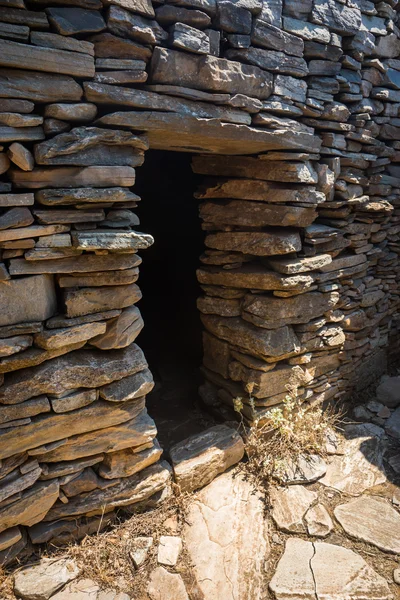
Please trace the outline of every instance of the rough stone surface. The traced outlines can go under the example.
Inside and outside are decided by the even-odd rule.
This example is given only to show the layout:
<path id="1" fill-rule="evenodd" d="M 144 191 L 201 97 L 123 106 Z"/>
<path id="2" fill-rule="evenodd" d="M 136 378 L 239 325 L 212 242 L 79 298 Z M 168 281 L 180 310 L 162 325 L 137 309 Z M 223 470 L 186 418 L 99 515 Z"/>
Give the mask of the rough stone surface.
<path id="1" fill-rule="evenodd" d="M 358 425 L 349 425 L 345 427 L 345 436 L 346 440 L 341 455 L 334 457 L 328 466 L 327 473 L 319 482 L 324 485 L 349 494 L 357 496 L 367 489 L 385 482 L 386 478 L 383 463 L 383 456 L 385 449 L 385 445 L 382 439 L 383 431 L 380 427 L 370 424 L 362 424 Z"/>
<path id="2" fill-rule="evenodd" d="M 196 501 L 191 505 L 184 533 L 186 547 L 194 567 L 194 572 L 200 589 L 206 598 L 221 598 L 232 600 L 237 597 L 250 597 L 256 600 L 263 598 L 264 563 L 269 554 L 268 527 L 263 517 L 264 507 L 263 499 L 241 475 L 235 476 L 231 473 L 225 473 L 216 479 L 199 493 Z"/>
<path id="3" fill-rule="evenodd" d="M 72 560 L 64 559 L 42 559 L 39 565 L 22 570 L 16 573 L 14 580 L 14 591 L 16 595 L 28 600 L 47 600 L 65 585 L 79 576 L 80 570 Z"/>
<path id="4" fill-rule="evenodd" d="M 400 554 L 400 517 L 397 511 L 384 499 L 378 497 L 362 496 L 346 504 L 342 504 L 336 507 L 334 513 L 336 518 L 346 532 L 350 536 L 374 545 L 386 552 Z"/>
<path id="5" fill-rule="evenodd" d="M 303 486 L 297 485 L 286 488 L 271 488 L 270 495 L 272 506 L 272 510 L 271 515 L 278 528 L 289 533 L 301 533 L 305 532 L 305 526 L 303 520 L 305 514 L 313 502 L 317 499 L 317 495 Z"/>
<path id="6" fill-rule="evenodd" d="M 176 482 L 183 492 L 189 492 L 207 485 L 217 476 L 241 460 L 244 453 L 244 445 L 241 437 L 236 431 L 224 425 L 218 425 L 179 443 L 171 448 L 170 453 Z"/>

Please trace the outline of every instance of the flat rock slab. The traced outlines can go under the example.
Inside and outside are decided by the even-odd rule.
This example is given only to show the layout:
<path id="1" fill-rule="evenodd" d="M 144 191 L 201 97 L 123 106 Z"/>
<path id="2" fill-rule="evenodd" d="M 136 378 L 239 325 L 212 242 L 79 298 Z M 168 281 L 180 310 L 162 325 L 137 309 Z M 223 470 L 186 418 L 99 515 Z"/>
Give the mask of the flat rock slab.
<path id="1" fill-rule="evenodd" d="M 386 482 L 386 477 L 383 462 L 385 447 L 384 441 L 381 439 L 384 433 L 380 427 L 372 424 L 348 425 L 344 429 L 345 439 L 342 450 L 344 454 L 334 457 L 328 467 L 326 475 L 319 481 L 322 484 L 342 492 L 357 496 L 367 489 Z"/>
<path id="2" fill-rule="evenodd" d="M 171 573 L 163 567 L 158 567 L 151 573 L 147 590 L 147 592 L 151 600 L 190 600 L 183 581 L 179 574 Z"/>
<path id="3" fill-rule="evenodd" d="M 35 102 L 73 102 L 80 101 L 83 94 L 82 88 L 72 77 L 63 75 L 42 73 L 23 70 L 6 69 L 0 68 L 0 97 L 31 100 Z"/>
<path id="4" fill-rule="evenodd" d="M 128 117 L 124 117 L 125 126 L 137 131 L 145 131 L 152 149 L 162 149 L 193 153 L 193 147 L 198 152 L 232 155 L 252 154 L 274 150 L 290 149 L 294 150 L 319 151 L 319 137 L 306 133 L 287 130 L 268 131 L 240 124 L 220 122 L 216 119 L 208 119 L 189 116 L 173 113 L 165 113 L 158 111 L 138 111 L 134 113 L 130 112 Z M 121 112 L 105 116 L 98 120 L 96 124 L 115 125 L 122 126 Z"/>
<path id="5" fill-rule="evenodd" d="M 269 586 L 276 600 L 360 600 L 389 600 L 392 596 L 386 580 L 372 569 L 360 556 L 351 550 L 322 542 L 314 543 L 295 538 L 289 538 L 286 543 L 285 550 Z"/>
<path id="6" fill-rule="evenodd" d="M 28 600 L 47 600 L 61 588 L 79 576 L 80 570 L 74 561 L 66 559 L 52 560 L 46 559 L 42 559 L 39 565 L 27 568 L 17 572 L 14 577 L 14 591 L 18 597 Z"/>
<path id="7" fill-rule="evenodd" d="M 315 481 L 325 475 L 327 468 L 325 461 L 318 455 L 312 455 L 302 454 L 296 459 L 290 460 L 284 470 L 283 474 L 279 477 L 283 483 L 288 484 L 310 483 Z"/>
<path id="8" fill-rule="evenodd" d="M 272 505 L 272 511 L 271 515 L 278 528 L 289 533 L 305 533 L 305 526 L 303 522 L 303 517 L 312 504 L 317 498 L 317 494 L 300 485 L 285 488 L 278 488 L 272 487 L 270 491 L 270 497 Z"/>
<path id="9" fill-rule="evenodd" d="M 377 497 L 362 496 L 350 502 L 337 506 L 334 511 L 335 516 L 346 532 L 352 537 L 372 544 L 384 551 L 393 553 L 400 554 L 400 515 L 385 499 Z"/>
<path id="10" fill-rule="evenodd" d="M 6 376 L 5 384 L 1 387 L 0 398 L 0 404 L 17 404 L 43 393 L 49 393 L 58 394 L 81 387 L 92 388 L 102 386 L 142 370 L 147 367 L 147 363 L 142 352 L 135 343 L 125 349 L 104 352 L 100 351 L 77 351 L 52 360 L 38 366 L 13 373 Z"/>
<path id="11" fill-rule="evenodd" d="M 183 492 L 189 492 L 207 485 L 218 475 L 224 472 L 230 467 L 240 461 L 244 453 L 244 445 L 241 436 L 233 429 L 224 425 L 218 425 L 203 432 L 196 434 L 172 447 L 170 453 L 176 482 Z"/>
<path id="12" fill-rule="evenodd" d="M 205 600 L 214 600 L 218 599 L 233 600 L 248 598 L 259 600 L 264 599 L 264 566 L 269 554 L 268 529 L 264 517 L 264 498 L 242 476 L 229 472 L 220 476 L 200 492 L 190 508 L 184 535 L 185 545 L 192 563 L 195 576 Z"/>
<path id="13" fill-rule="evenodd" d="M 32 321 L 41 321 L 50 318 L 57 311 L 57 305 L 54 282 L 52 276 L 48 275 L 37 275 L 37 276 L 14 279 L 5 283 L 0 283 L 0 326 L 20 323 Z"/>

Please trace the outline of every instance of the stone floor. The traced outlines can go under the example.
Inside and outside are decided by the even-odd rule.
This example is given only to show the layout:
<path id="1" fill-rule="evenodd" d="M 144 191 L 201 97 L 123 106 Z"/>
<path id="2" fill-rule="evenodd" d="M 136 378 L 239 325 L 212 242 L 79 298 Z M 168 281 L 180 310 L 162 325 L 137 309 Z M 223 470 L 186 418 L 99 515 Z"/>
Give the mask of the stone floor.
<path id="1" fill-rule="evenodd" d="M 14 596 L 26 600 L 165 600 L 393 600 L 400 597 L 400 377 L 382 380 L 373 399 L 353 410 L 354 421 L 344 425 L 342 431 L 328 439 L 328 458 L 303 457 L 287 471 L 285 485 L 271 487 L 268 506 L 263 492 L 255 489 L 242 470 L 234 468 L 216 478 L 193 497 L 184 521 L 169 535 L 135 538 L 131 557 L 137 569 L 145 569 L 149 548 L 156 543 L 156 562 L 148 571 L 147 591 L 139 596 L 121 590 L 103 590 L 96 582 L 86 579 L 83 567 L 66 558 L 41 561 L 40 565 L 18 571 L 14 578 Z M 182 556 L 190 570 L 191 578 L 183 577 Z"/>

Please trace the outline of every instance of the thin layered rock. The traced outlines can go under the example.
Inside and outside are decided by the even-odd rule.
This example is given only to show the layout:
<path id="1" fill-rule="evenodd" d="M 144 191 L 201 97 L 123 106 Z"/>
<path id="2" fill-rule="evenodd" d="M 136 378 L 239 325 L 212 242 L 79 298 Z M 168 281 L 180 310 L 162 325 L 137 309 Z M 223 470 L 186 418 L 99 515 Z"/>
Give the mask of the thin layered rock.
<path id="1" fill-rule="evenodd" d="M 154 239 L 141 231 L 136 209 L 141 201 L 132 189 L 148 148 L 189 152 L 199 184 L 195 194 L 206 239 L 197 275 L 203 294 L 197 301 L 204 329 L 203 401 L 226 417 L 239 416 L 252 425 L 268 418 L 270 410 L 291 398 L 307 407 L 327 401 L 339 401 L 359 379 L 366 383 L 379 370 L 388 347 L 394 356 L 399 349 L 400 117 L 400 40 L 397 2 L 344 3 L 334 0 L 254 2 L 182 0 L 154 7 L 151 2 L 58 2 L 56 7 L 34 0 L 0 7 L 0 457 L 0 528 L 3 533 L 0 561 L 12 561 L 30 540 L 35 543 L 68 541 L 112 523 L 114 508 L 141 502 L 141 508 L 168 484 L 171 470 L 160 459 L 155 426 L 144 406 L 154 384 L 145 358 L 136 343 L 144 322 L 140 314 L 139 255 Z"/>

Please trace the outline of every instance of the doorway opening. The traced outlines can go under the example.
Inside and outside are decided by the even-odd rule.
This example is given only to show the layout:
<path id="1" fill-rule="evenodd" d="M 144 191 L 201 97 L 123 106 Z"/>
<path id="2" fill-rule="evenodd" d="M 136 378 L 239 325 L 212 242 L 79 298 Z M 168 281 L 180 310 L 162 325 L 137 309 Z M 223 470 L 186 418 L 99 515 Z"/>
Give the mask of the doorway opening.
<path id="1" fill-rule="evenodd" d="M 159 430 L 158 437 L 164 449 L 192 434 L 204 429 L 204 421 L 197 407 L 199 385 L 201 381 L 200 367 L 202 360 L 202 329 L 196 301 L 201 292 L 195 275 L 204 246 L 204 238 L 198 214 L 198 204 L 193 195 L 198 183 L 197 178 L 191 170 L 191 154 L 151 150 L 146 153 L 144 165 L 138 169 L 135 190 L 142 199 L 137 210 L 140 221 L 140 231 L 150 233 L 155 239 L 154 245 L 143 252 L 139 283 L 143 296 L 139 305 L 145 325 L 137 341 L 144 352 L 155 381 L 155 388 L 147 398 L 147 407 Z"/>

